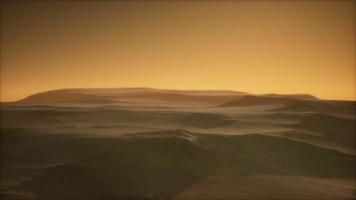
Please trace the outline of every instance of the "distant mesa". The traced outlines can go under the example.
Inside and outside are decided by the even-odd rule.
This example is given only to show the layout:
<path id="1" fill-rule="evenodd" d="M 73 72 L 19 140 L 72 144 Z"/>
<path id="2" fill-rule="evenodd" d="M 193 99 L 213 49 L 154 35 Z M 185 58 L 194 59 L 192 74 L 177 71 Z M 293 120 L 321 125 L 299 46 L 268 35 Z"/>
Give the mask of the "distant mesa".
<path id="1" fill-rule="evenodd" d="M 114 101 L 109 98 L 102 96 L 97 96 L 89 94 L 82 93 L 74 91 L 66 90 L 60 91 L 62 90 L 54 90 L 56 91 L 51 91 L 40 93 L 35 94 L 28 97 L 17 102 L 18 103 L 28 103 L 32 104 L 51 103 L 102 103 L 113 103 Z"/>
<path id="2" fill-rule="evenodd" d="M 143 101 L 178 102 L 203 102 L 219 104 L 233 99 L 239 96 L 244 95 L 247 93 L 233 91 L 217 90 L 165 90 L 149 88 L 103 88 L 95 89 L 88 88 L 86 89 L 66 89 L 54 90 L 38 93 L 16 102 L 16 103 L 29 104 L 40 104 L 63 103 L 82 103 L 95 104 L 116 103 L 123 99 L 127 100 L 129 99 L 138 101 L 143 100 Z"/>
<path id="3" fill-rule="evenodd" d="M 176 103 L 181 104 L 201 105 L 223 107 L 241 107 L 267 105 L 281 105 L 278 109 L 290 111 L 323 111 L 327 112 L 337 110 L 354 110 L 355 106 L 355 101 L 334 101 L 322 100 L 308 94 L 293 94 L 287 95 L 275 94 L 253 95 L 243 92 L 224 90 L 171 90 L 147 88 L 85 88 L 83 89 L 66 89 L 54 90 L 38 93 L 13 103 L 23 105 L 40 105 L 63 104 L 111 104 L 115 105 L 121 103 L 127 103 L 131 104 L 142 103 L 153 103 L 158 105 L 162 103 L 166 105 L 172 105 Z M 213 121 L 212 116 L 190 116 L 192 122 L 199 127 L 199 121 L 201 117 L 209 121 Z M 220 118 L 216 120 L 223 123 L 228 122 L 224 119 Z"/>
<path id="4" fill-rule="evenodd" d="M 352 107 L 348 104 L 341 105 L 341 103 L 319 99 L 310 95 L 278 95 L 272 94 L 274 95 L 259 95 L 261 96 L 253 95 L 249 95 L 243 96 L 234 100 L 222 104 L 218 107 L 235 107 L 239 106 L 242 107 L 253 106 L 274 105 L 278 105 L 282 106 L 276 109 L 280 110 L 295 111 L 324 111 L 326 112 L 336 110 L 340 110 Z"/>
<path id="5" fill-rule="evenodd" d="M 304 100 L 320 100 L 320 99 L 312 95 L 308 94 L 290 94 L 286 95 L 278 94 L 267 94 L 263 95 L 260 96 L 264 97 L 277 97 L 275 98 L 282 97 L 287 97 L 295 99 Z"/>
<path id="6" fill-rule="evenodd" d="M 259 95 L 261 96 L 253 95 L 246 95 L 232 101 L 227 102 L 219 106 L 222 106 L 220 107 L 240 106 L 255 106 L 260 105 L 279 104 L 291 104 L 298 101 L 304 101 L 302 100 L 311 101 L 315 101 L 319 100 L 317 98 L 310 95 L 307 96 L 303 95 L 278 95 L 272 94 L 274 95 Z"/>

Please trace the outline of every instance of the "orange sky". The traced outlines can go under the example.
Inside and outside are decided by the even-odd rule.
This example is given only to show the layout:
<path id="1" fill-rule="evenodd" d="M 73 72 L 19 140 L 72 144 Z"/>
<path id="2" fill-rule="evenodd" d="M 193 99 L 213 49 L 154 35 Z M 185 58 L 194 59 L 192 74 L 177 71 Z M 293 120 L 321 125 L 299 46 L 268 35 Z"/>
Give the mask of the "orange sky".
<path id="1" fill-rule="evenodd" d="M 170 1 L 138 1 L 134 2 L 120 1 L 78 1 L 60 2 L 56 1 L 8 2 L 1 1 L 1 101 L 17 100 L 39 91 L 62 88 L 95 87 L 145 87 L 183 89 L 226 89 L 256 93 L 309 93 L 325 99 L 356 99 L 355 78 L 355 1 Z"/>

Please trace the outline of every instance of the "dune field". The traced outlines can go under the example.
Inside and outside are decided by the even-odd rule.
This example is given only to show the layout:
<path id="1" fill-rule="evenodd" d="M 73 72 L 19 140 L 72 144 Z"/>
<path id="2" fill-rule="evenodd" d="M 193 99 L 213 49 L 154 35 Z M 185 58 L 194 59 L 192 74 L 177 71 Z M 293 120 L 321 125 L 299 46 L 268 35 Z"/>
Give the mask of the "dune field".
<path id="1" fill-rule="evenodd" d="M 338 199 L 356 199 L 356 148 L 355 144 L 356 118 L 355 102 L 325 100 L 306 94 L 285 95 L 275 94 L 256 95 L 243 92 L 227 91 L 198 91 L 166 90 L 143 88 L 89 89 L 64 89 L 38 93 L 16 102 L 1 103 L 1 199 L 59 199 L 170 199 L 174 200 L 197 199 Z"/>

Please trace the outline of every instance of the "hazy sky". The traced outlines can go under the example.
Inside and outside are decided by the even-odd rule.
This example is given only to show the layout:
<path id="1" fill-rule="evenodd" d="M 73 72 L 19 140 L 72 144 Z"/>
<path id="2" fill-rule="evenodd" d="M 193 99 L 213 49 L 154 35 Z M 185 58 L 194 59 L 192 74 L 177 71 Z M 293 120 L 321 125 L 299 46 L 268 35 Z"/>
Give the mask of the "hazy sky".
<path id="1" fill-rule="evenodd" d="M 1 2 L 1 101 L 16 100 L 39 91 L 62 88 L 95 87 L 144 87 L 186 89 L 228 89 L 256 93 L 309 93 L 326 99 L 356 99 L 355 78 L 355 1 L 341 1 L 336 1 L 151 1 L 138 1 L 134 2 L 122 1 L 69 1 L 65 2 L 47 1 Z"/>

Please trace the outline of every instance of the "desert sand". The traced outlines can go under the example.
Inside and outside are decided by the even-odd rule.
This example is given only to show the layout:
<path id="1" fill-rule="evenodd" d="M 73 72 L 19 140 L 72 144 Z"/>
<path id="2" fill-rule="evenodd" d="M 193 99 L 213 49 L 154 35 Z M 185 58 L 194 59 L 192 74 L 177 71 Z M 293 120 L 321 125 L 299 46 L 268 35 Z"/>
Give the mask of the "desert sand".
<path id="1" fill-rule="evenodd" d="M 188 199 L 356 199 L 356 165 L 355 128 L 356 123 L 355 102 L 323 100 L 307 94 L 297 94 L 289 95 L 273 94 L 257 95 L 244 92 L 226 91 L 194 91 L 164 90 L 148 88 L 129 88 L 89 89 L 68 89 L 49 91 L 35 94 L 19 101 L 1 104 L 1 199 Z"/>

